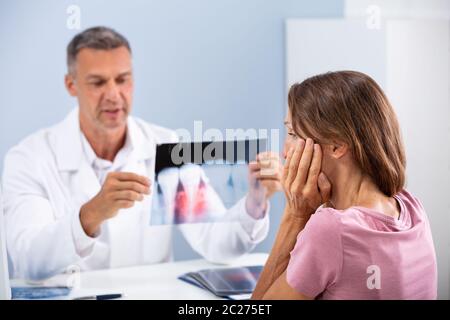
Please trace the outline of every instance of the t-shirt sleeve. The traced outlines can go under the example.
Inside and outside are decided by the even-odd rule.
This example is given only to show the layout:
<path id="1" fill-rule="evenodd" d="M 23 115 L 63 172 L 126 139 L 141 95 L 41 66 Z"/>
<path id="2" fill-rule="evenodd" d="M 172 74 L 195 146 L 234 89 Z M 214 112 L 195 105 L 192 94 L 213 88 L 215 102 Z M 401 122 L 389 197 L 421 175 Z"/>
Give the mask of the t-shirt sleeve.
<path id="1" fill-rule="evenodd" d="M 341 237 L 341 230 L 339 220 L 332 211 L 334 209 L 323 208 L 318 210 L 313 214 L 303 230 L 299 233 L 295 247 L 291 252 L 291 257 L 287 269 L 287 281 L 290 286 L 299 292 L 307 296 L 315 298 L 336 282 L 341 272 L 343 256 L 343 251 Z"/>

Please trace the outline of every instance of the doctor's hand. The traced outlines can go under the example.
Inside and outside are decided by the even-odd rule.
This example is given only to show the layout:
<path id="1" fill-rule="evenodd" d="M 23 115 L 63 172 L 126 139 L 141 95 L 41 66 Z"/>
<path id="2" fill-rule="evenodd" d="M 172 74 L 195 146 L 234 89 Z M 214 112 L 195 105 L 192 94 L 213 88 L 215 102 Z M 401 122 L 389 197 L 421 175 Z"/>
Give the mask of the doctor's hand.
<path id="1" fill-rule="evenodd" d="M 282 184 L 287 198 L 287 208 L 290 213 L 301 218 L 307 218 L 316 211 L 319 206 L 329 201 L 331 193 L 331 183 L 323 172 L 321 172 L 322 154 L 321 148 L 319 144 L 314 144 L 313 140 L 308 138 L 306 142 L 302 138 L 297 145 L 289 150 L 283 172 Z"/>
<path id="2" fill-rule="evenodd" d="M 282 176 L 282 165 L 278 154 L 271 152 L 265 152 L 257 155 L 256 161 L 249 163 L 249 192 L 246 201 L 247 212 L 253 217 L 257 219 L 262 218 L 267 208 L 267 201 L 274 193 L 282 190 L 281 178 Z"/>
<path id="3" fill-rule="evenodd" d="M 99 193 L 88 202 L 81 207 L 80 212 L 80 218 L 81 224 L 86 234 L 92 237 L 99 231 L 100 226 L 104 221 L 117 215 L 119 209 L 132 208 L 136 201 L 142 201 L 145 195 L 150 194 L 150 180 L 143 176 L 138 175 L 134 173 L 120 172 L 110 172 L 107 177 Z"/>

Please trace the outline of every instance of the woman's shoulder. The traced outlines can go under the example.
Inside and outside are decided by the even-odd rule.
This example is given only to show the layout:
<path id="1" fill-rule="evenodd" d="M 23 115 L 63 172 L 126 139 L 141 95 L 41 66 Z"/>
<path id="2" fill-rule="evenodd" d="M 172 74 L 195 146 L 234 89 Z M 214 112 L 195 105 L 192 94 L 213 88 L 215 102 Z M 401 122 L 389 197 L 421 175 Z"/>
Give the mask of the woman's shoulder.
<path id="1" fill-rule="evenodd" d="M 305 228 L 308 228 L 310 232 L 313 231 L 317 231 L 318 234 L 322 234 L 322 236 L 326 234 L 331 236 L 340 232 L 340 225 L 341 223 L 338 210 L 328 207 L 319 207 L 314 214 L 312 214 Z"/>
<path id="2" fill-rule="evenodd" d="M 326 232 L 339 233 L 346 232 L 349 228 L 353 228 L 356 226 L 367 225 L 367 216 L 365 210 L 360 210 L 364 208 L 356 207 L 351 207 L 344 209 L 336 209 L 332 207 L 327 207 L 323 206 L 318 208 L 312 216 L 310 220 L 312 227 L 319 228 L 321 229 L 321 232 Z"/>
<path id="3" fill-rule="evenodd" d="M 327 206 L 323 205 L 317 209 L 313 216 L 315 216 L 317 220 L 319 220 L 324 222 L 328 224 L 332 224 L 341 223 L 341 217 L 342 215 L 347 213 L 353 209 L 349 208 L 344 210 L 339 210 L 332 207 Z"/>
<path id="4" fill-rule="evenodd" d="M 330 207 L 319 207 L 311 218 L 312 226 L 318 227 L 332 231 L 339 230 L 345 232 L 350 232 L 355 229 L 361 229 L 380 230 L 378 229 L 386 230 L 392 227 L 396 230 L 401 224 L 410 224 L 411 220 L 415 222 L 427 220 L 426 212 L 420 200 L 404 188 L 394 196 L 400 204 L 401 210 L 401 219 L 397 220 L 381 212 L 368 208 L 357 206 L 350 207 L 345 209 L 337 209 Z"/>
<path id="5" fill-rule="evenodd" d="M 402 189 L 399 193 L 395 195 L 396 200 L 397 199 L 407 207 L 405 208 L 409 210 L 411 209 L 415 209 L 420 211 L 424 211 L 424 208 L 420 200 L 416 197 L 410 192 L 405 189 Z"/>
<path id="6" fill-rule="evenodd" d="M 333 252 L 339 255 L 343 251 L 342 236 L 342 227 L 336 214 L 332 208 L 319 208 L 310 218 L 302 231 L 298 234 L 296 247 L 304 250 L 311 249 L 316 254 L 319 252 L 325 252 L 329 254 Z"/>

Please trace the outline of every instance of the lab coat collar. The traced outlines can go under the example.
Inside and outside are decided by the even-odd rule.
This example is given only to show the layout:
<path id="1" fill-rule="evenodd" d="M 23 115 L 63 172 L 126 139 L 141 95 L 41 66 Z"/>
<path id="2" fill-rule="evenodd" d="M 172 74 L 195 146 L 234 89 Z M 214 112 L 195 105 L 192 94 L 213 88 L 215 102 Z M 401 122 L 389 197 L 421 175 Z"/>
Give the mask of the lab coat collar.
<path id="1" fill-rule="evenodd" d="M 127 122 L 127 129 L 128 141 L 132 150 L 131 155 L 132 158 L 137 161 L 148 160 L 155 157 L 156 151 L 156 138 L 153 133 L 149 130 L 144 129 L 144 126 L 137 121 L 134 117 L 129 116 Z"/>
<path id="2" fill-rule="evenodd" d="M 99 158 L 95 153 L 88 141 L 85 135 L 80 131 L 80 137 L 83 151 L 87 161 L 93 168 L 100 163 L 100 167 L 105 165 L 119 167 L 125 163 L 128 159 L 133 150 L 133 143 L 130 136 L 130 130 L 126 129 L 126 136 L 124 146 L 120 149 L 113 162 Z"/>
<path id="3" fill-rule="evenodd" d="M 81 139 L 81 131 L 79 121 L 79 109 L 77 107 L 72 110 L 62 122 L 56 125 L 54 129 L 55 137 L 55 156 L 59 170 L 64 171 L 75 171 L 80 168 L 84 155 Z M 130 157 L 134 160 L 147 160 L 155 156 L 156 143 L 154 137 L 148 134 L 144 134 L 144 130 L 133 117 L 129 116 L 127 120 L 127 133 L 131 149 Z"/>

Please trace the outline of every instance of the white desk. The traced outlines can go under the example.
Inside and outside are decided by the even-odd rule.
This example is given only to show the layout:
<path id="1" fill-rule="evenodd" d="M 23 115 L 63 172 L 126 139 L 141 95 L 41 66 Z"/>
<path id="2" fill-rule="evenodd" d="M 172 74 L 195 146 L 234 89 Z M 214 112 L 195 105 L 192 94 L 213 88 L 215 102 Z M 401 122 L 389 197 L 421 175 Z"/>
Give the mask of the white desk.
<path id="1" fill-rule="evenodd" d="M 218 299 L 217 297 L 205 290 L 201 289 L 176 278 L 187 272 L 208 268 L 216 268 L 232 266 L 244 266 L 264 264 L 268 256 L 266 253 L 252 253 L 244 256 L 227 265 L 222 265 L 212 264 L 204 260 L 193 260 L 159 264 L 143 266 L 83 272 L 79 274 L 79 288 L 75 288 L 70 295 L 75 296 L 94 294 L 113 293 L 124 293 L 124 299 L 171 299 L 175 300 L 182 299 Z M 62 275 L 51 279 L 50 281 L 57 284 L 63 284 L 67 283 L 67 275 Z"/>

